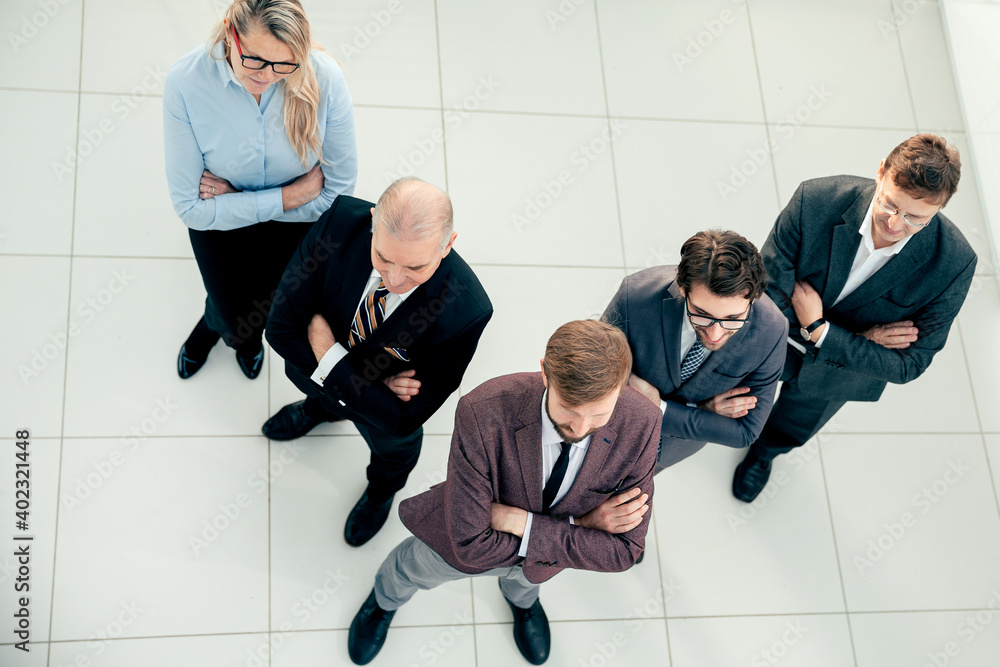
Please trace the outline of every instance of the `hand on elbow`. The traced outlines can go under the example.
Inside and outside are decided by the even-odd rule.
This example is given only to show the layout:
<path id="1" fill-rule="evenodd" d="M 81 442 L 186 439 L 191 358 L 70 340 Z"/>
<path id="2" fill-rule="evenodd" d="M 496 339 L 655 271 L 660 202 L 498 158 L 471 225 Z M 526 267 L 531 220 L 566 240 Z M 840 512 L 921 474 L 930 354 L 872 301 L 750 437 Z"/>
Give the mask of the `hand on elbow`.
<path id="1" fill-rule="evenodd" d="M 282 200 L 283 210 L 286 211 L 301 207 L 317 198 L 322 191 L 325 181 L 320 165 L 317 165 L 288 185 L 282 188 Z"/>

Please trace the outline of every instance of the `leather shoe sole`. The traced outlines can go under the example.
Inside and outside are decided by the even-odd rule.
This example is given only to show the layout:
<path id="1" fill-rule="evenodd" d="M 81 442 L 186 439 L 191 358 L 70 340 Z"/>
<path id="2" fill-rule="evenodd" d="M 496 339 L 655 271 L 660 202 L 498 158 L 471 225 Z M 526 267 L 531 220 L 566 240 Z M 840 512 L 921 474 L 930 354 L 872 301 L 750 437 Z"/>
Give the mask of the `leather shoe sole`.
<path id="1" fill-rule="evenodd" d="M 753 460 L 748 456 L 739 465 L 735 471 L 732 486 L 733 495 L 738 499 L 744 502 L 749 503 L 753 501 L 765 487 L 769 479 L 772 463 L 768 461 Z"/>
<path id="2" fill-rule="evenodd" d="M 359 665 L 365 665 L 371 662 L 377 655 L 384 644 L 395 611 L 385 611 L 378 607 L 373 589 L 352 621 L 349 632 L 348 643 L 349 656 L 353 663 Z"/>
<path id="3" fill-rule="evenodd" d="M 262 433 L 271 440 L 284 441 L 294 440 L 305 435 L 316 426 L 320 424 L 325 420 L 312 418 L 305 413 L 304 400 L 283 407 L 262 426 Z"/>
<path id="4" fill-rule="evenodd" d="M 514 619 L 513 633 L 516 644 L 522 656 L 530 663 L 534 665 L 541 665 L 548 659 L 551 646 L 551 638 L 548 620 L 539 600 L 535 601 L 531 608 L 525 609 L 518 607 L 512 603 L 504 596 L 505 601 L 511 609 Z"/>
<path id="5" fill-rule="evenodd" d="M 367 489 L 349 514 L 345 527 L 344 536 L 348 544 L 357 547 L 361 546 L 371 540 L 385 523 L 389 515 L 394 495 L 389 497 L 387 501 L 377 503 L 370 500 Z"/>
<path id="6" fill-rule="evenodd" d="M 254 356 L 247 358 L 242 357 L 238 351 L 236 355 L 237 362 L 242 372 L 247 378 L 252 380 L 258 377 L 262 369 L 264 357 L 264 350 L 263 345 Z"/>

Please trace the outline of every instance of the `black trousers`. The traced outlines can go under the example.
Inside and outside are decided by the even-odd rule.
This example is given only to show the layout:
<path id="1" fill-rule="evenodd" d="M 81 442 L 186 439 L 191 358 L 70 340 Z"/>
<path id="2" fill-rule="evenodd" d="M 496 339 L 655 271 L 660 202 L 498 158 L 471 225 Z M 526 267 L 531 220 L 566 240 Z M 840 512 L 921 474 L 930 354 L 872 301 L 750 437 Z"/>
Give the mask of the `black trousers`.
<path id="1" fill-rule="evenodd" d="M 369 487 L 369 497 L 376 501 L 383 500 L 402 489 L 406 482 L 409 474 L 415 468 L 421 449 L 423 432 L 422 427 L 410 434 L 403 436 L 396 436 L 355 420 L 354 424 L 366 442 L 371 452 L 370 462 L 366 470 Z M 336 420 L 338 416 L 325 408 L 319 398 L 306 397 L 304 410 L 311 417 L 328 421 Z"/>
<path id="2" fill-rule="evenodd" d="M 246 355 L 253 355 L 260 347 L 264 328 L 274 294 L 289 259 L 313 224 L 269 221 L 234 230 L 218 231 L 201 231 L 189 229 L 189 237 L 207 294 L 204 317 L 209 328 L 220 336 L 226 345 Z"/>
<path id="3" fill-rule="evenodd" d="M 751 445 L 748 456 L 765 461 L 773 460 L 777 456 L 802 445 L 816 434 L 846 402 L 842 400 L 831 401 L 803 392 L 798 383 L 798 373 L 802 364 L 803 354 L 789 344 L 784 369 L 781 377 L 782 383 L 780 394 L 758 439 Z"/>

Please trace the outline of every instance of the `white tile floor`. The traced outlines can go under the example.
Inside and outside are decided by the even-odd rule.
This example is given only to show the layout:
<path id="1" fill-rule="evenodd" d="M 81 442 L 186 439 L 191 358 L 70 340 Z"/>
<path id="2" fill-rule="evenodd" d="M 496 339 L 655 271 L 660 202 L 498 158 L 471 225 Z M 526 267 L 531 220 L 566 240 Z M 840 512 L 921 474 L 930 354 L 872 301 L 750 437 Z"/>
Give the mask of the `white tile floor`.
<path id="1" fill-rule="evenodd" d="M 162 75 L 173 61 L 206 38 L 224 0 L 117 2 L 109 0 L 2 0 L 0 71 L 3 218 L 0 239 L 0 309 L 5 314 L 0 426 L 6 453 L 15 428 L 32 428 L 34 550 L 31 654 L 10 646 L 14 560 L 7 545 L 0 560 L 0 666 L 294 666 L 347 664 L 346 630 L 383 555 L 407 533 L 395 516 L 371 544 L 352 550 L 340 537 L 345 514 L 363 487 L 364 444 L 350 426 L 332 425 L 291 446 L 265 441 L 258 429 L 269 414 L 298 396 L 272 353 L 260 379 L 248 382 L 222 347 L 193 381 L 181 382 L 173 369 L 177 348 L 200 312 L 203 291 L 185 234 L 165 195 L 160 122 Z M 799 180 L 834 173 L 870 175 L 893 144 L 918 130 L 941 131 L 964 150 L 966 143 L 936 3 L 781 1 L 557 0 L 504 2 L 433 0 L 377 0 L 305 1 L 317 38 L 342 62 L 354 94 L 361 160 L 358 195 L 374 199 L 394 176 L 413 172 L 448 189 L 456 204 L 459 252 L 476 268 L 497 309 L 461 390 L 501 373 L 535 369 L 546 337 L 561 322 L 600 313 L 626 271 L 676 261 L 680 241 L 701 228 L 726 225 L 760 243 Z M 646 562 L 619 576 L 567 571 L 542 588 L 553 629 L 553 666 L 596 667 L 603 665 L 878 667 L 994 665 L 1000 646 L 1000 492 L 1000 356 L 996 351 L 1000 304 L 975 175 L 969 168 L 949 211 L 980 253 L 980 273 L 946 348 L 925 378 L 905 387 L 890 386 L 879 404 L 850 404 L 815 442 L 780 461 L 768 492 L 749 507 L 732 499 L 728 484 L 740 453 L 714 446 L 660 476 Z M 420 594 L 400 612 L 377 665 L 523 665 L 510 636 L 509 613 L 492 582 L 477 579 Z M 402 498 L 443 479 L 456 396 L 430 421 L 423 456 Z M 0 509 L 13 507 L 9 470 L 0 486 Z"/>

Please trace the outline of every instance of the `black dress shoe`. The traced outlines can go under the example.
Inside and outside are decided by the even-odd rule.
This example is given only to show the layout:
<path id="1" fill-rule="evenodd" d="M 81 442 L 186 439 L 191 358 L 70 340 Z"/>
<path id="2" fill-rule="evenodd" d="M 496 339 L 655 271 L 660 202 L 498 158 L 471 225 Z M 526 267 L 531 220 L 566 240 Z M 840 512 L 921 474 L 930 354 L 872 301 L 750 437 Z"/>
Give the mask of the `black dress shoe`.
<path id="1" fill-rule="evenodd" d="M 383 645 L 395 611 L 385 611 L 378 607 L 375 595 L 374 588 L 354 618 L 350 627 L 348 641 L 349 656 L 356 665 L 366 665 L 376 657 Z"/>
<path id="2" fill-rule="evenodd" d="M 504 597 L 512 612 L 514 618 L 513 633 L 516 645 L 524 658 L 533 665 L 543 664 L 549 657 L 551 642 L 550 630 L 547 617 L 538 599 L 530 608 L 524 609 L 516 606 Z"/>
<path id="3" fill-rule="evenodd" d="M 390 495 L 388 499 L 382 502 L 372 501 L 369 497 L 369 492 L 367 489 L 349 514 L 345 527 L 345 540 L 351 545 L 357 547 L 366 543 L 379 531 L 386 521 L 389 515 L 394 495 Z"/>
<path id="4" fill-rule="evenodd" d="M 293 440 L 305 435 L 316 426 L 326 421 L 314 418 L 307 415 L 304 408 L 305 401 L 303 400 L 283 407 L 262 426 L 262 433 L 271 440 L 286 441 Z"/>
<path id="5" fill-rule="evenodd" d="M 203 357 L 196 357 L 188 354 L 186 342 L 181 348 L 177 360 L 177 369 L 179 376 L 183 379 L 187 379 L 194 375 L 204 364 L 207 360 L 208 352 L 205 353 Z"/>
<path id="6" fill-rule="evenodd" d="M 236 354 L 237 363 L 246 377 L 252 380 L 258 377 L 262 368 L 264 357 L 264 349 L 262 344 L 257 353 L 251 357 L 243 357 L 238 351 Z"/>
<path id="7" fill-rule="evenodd" d="M 753 501 L 765 487 L 769 478 L 772 465 L 770 461 L 763 461 L 749 455 L 737 467 L 733 478 L 732 489 L 733 495 L 738 499 L 744 502 L 749 503 Z"/>

